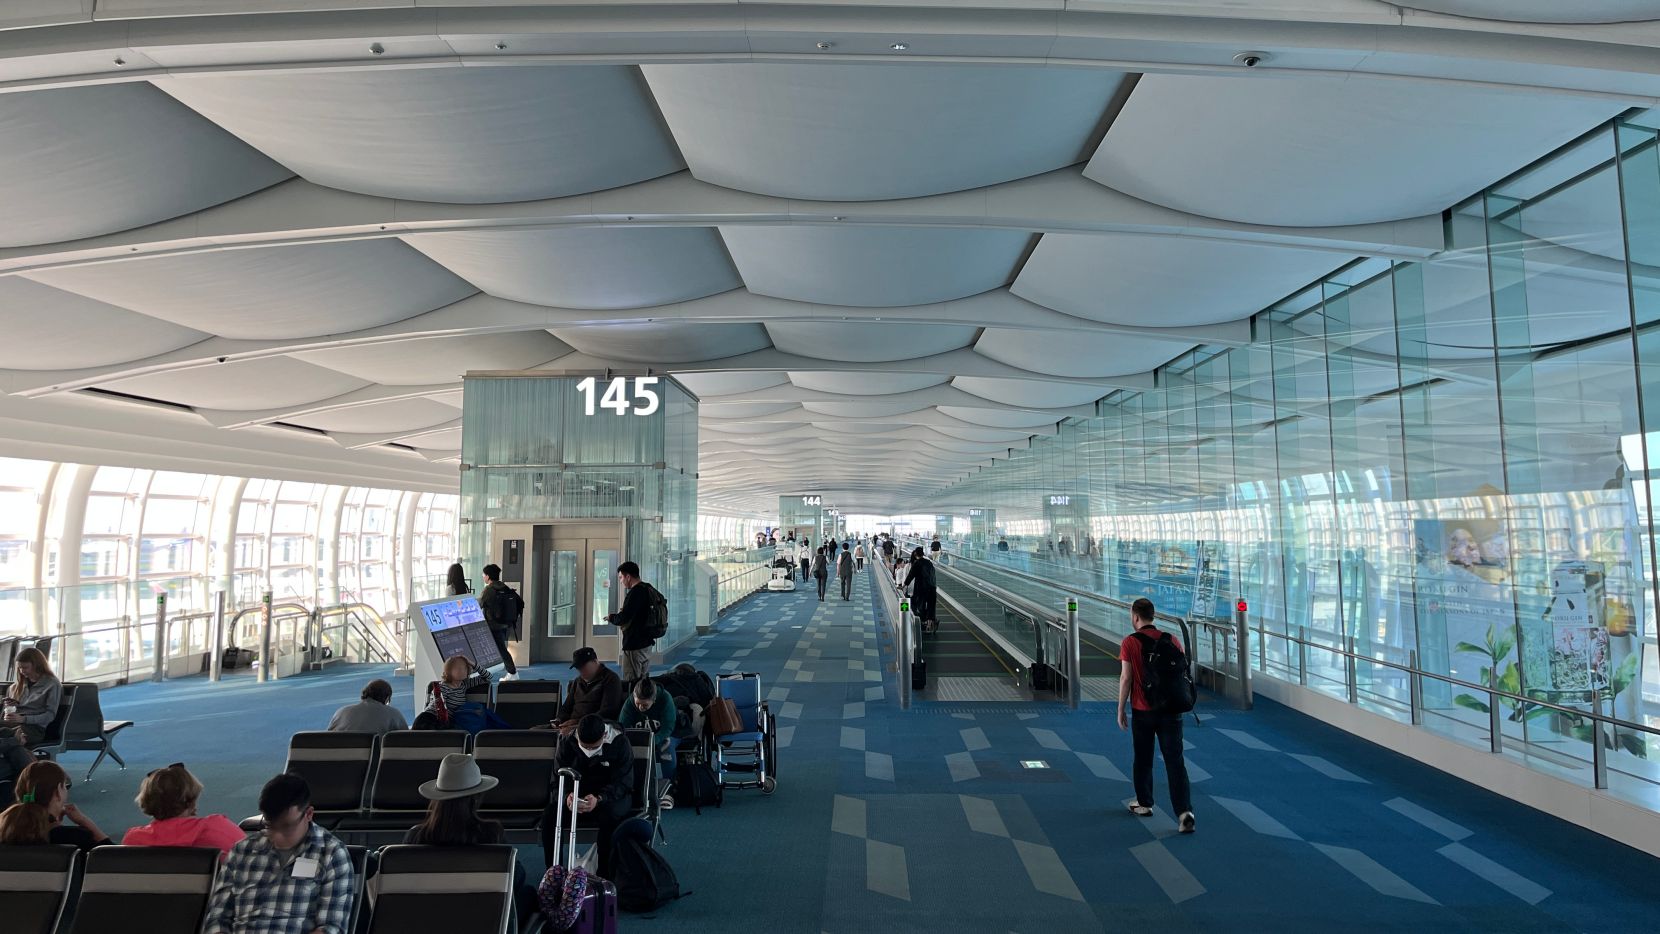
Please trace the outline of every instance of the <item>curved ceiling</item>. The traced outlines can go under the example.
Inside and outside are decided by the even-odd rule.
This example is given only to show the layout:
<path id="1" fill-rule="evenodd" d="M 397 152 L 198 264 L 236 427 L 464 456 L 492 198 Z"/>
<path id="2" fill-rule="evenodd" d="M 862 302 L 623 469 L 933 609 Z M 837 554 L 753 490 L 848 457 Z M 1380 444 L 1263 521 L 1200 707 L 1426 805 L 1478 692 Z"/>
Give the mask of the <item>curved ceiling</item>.
<path id="1" fill-rule="evenodd" d="M 0 227 L 0 246 L 19 246 L 64 241 L 140 227 L 230 201 L 289 178 L 292 173 L 144 82 L 0 95 L 0 202 L 6 206 Z"/>
<path id="2" fill-rule="evenodd" d="M 121 0 L 83 29 L 40 29 L 0 9 L 8 40 L 0 102 L 0 323 L 30 337 L 0 349 L 0 385 L 21 405 L 64 399 L 119 443 L 111 418 L 144 411 L 89 388 L 162 402 L 171 421 L 220 439 L 214 458 L 265 476 L 265 449 L 334 450 L 351 473 L 452 490 L 460 448 L 458 376 L 472 369 L 533 369 L 670 373 L 702 397 L 700 494 L 731 507 L 770 512 L 780 491 L 815 489 L 843 508 L 898 509 L 1119 392 L 1159 391 L 1151 370 L 1191 349 L 1249 342 L 1249 317 L 1358 257 L 1425 258 L 1442 247 L 1440 212 L 1629 104 L 1660 98 L 1660 78 L 1572 32 L 1507 26 L 1464 48 L 1470 22 L 1434 17 L 1435 30 L 1400 30 L 1400 10 L 1348 11 L 1311 27 L 1327 4 L 1273 5 L 1275 30 L 1298 30 L 1264 69 L 1232 71 L 1214 19 L 1266 16 L 1264 4 L 1182 5 L 1183 17 L 1140 6 L 1136 29 L 1101 35 L 1099 14 L 1014 0 L 891 11 L 878 4 L 740 9 L 730 4 L 564 5 L 504 12 L 461 5 L 422 14 L 304 2 L 269 31 L 220 0 Z M 1564 206 L 1527 219 L 1554 267 L 1600 283 L 1606 276 L 1583 219 Z M 1543 3 L 1419 3 L 1466 15 L 1538 15 Z M 1574 5 L 1584 18 L 1641 15 L 1640 3 Z M 1435 346 L 1422 351 L 1456 379 L 1467 351 Z M 1599 322 L 1588 314 L 1559 328 L 1565 338 Z M 1460 290 L 1444 310 L 1466 317 Z M 311 431 L 258 431 L 277 422 Z"/>
<path id="3" fill-rule="evenodd" d="M 1328 226 L 1392 221 L 1443 210 L 1627 108 L 1627 103 L 1525 94 L 1476 86 L 1427 88 L 1411 82 L 1359 77 L 1331 77 L 1150 75 L 1140 81 L 1084 172 L 1092 180 L 1143 200 L 1199 215 L 1250 224 Z"/>
<path id="4" fill-rule="evenodd" d="M 1102 118 L 1124 75 L 1096 69 L 1033 67 L 992 69 L 947 65 L 921 69 L 897 65 L 737 63 L 644 66 L 643 71 L 694 177 L 725 187 L 788 198 L 842 201 L 896 199 L 969 189 L 1047 172 L 1087 159 Z"/>
<path id="5" fill-rule="evenodd" d="M 349 191 L 412 200 L 473 203 L 510 202 L 564 196 L 615 187 L 683 169 L 673 141 L 665 132 L 636 68 L 614 66 L 470 68 L 194 76 L 159 84 L 167 93 L 311 182 Z"/>
<path id="6" fill-rule="evenodd" d="M 745 283 L 752 292 L 797 301 L 861 307 L 890 307 L 941 302 L 977 294 L 1008 283 L 1033 237 L 1027 231 L 950 228 L 894 227 L 861 228 L 817 225 L 778 227 L 754 226 L 722 227 L 721 234 Z"/>

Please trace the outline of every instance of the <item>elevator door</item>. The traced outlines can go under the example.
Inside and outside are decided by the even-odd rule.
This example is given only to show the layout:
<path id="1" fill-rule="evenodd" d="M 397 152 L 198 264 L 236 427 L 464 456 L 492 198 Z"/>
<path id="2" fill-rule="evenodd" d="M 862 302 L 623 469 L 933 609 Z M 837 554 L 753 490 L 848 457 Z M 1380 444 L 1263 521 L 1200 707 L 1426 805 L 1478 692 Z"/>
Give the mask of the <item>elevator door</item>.
<path id="1" fill-rule="evenodd" d="M 575 649 L 586 646 L 594 648 L 602 661 L 615 661 L 619 658 L 620 640 L 618 628 L 605 620 L 620 607 L 619 585 L 616 578 L 617 568 L 623 560 L 621 522 L 537 524 L 534 547 L 535 584 L 532 597 L 540 603 L 534 616 L 538 625 L 532 639 L 532 660 L 539 662 L 569 661 Z"/>

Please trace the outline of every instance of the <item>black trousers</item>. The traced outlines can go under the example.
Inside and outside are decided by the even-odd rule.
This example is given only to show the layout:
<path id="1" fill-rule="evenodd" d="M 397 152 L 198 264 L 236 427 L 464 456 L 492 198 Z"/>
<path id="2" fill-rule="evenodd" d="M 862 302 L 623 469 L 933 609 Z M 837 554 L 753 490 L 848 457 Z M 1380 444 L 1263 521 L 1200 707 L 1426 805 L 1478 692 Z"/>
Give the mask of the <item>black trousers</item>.
<path id="1" fill-rule="evenodd" d="M 506 672 L 510 674 L 517 673 L 516 665 L 511 656 L 507 647 L 505 630 L 490 625 L 489 630 L 503 660 Z"/>
<path id="2" fill-rule="evenodd" d="M 1190 784 L 1184 761 L 1181 715 L 1154 711 L 1131 710 L 1131 730 L 1134 755 L 1132 772 L 1137 802 L 1150 808 L 1154 803 L 1152 773 L 1155 740 L 1165 763 L 1172 808 L 1176 816 L 1191 810 Z"/>
<path id="3" fill-rule="evenodd" d="M 920 621 L 937 621 L 936 612 L 936 601 L 937 593 L 936 589 L 916 587 L 914 591 L 912 602 L 913 616 Z"/>
<path id="4" fill-rule="evenodd" d="M 851 575 L 840 576 L 841 592 L 841 596 L 844 601 L 850 600 L 852 584 L 853 579 Z"/>
<path id="5" fill-rule="evenodd" d="M 816 577 L 817 584 L 818 598 L 822 602 L 826 595 L 828 576 Z"/>
<path id="6" fill-rule="evenodd" d="M 861 556 L 856 556 L 855 560 L 858 570 L 863 570 L 865 558 Z"/>
<path id="7" fill-rule="evenodd" d="M 810 562 L 808 558 L 802 558 L 800 561 L 802 581 L 805 583 L 809 576 Z"/>

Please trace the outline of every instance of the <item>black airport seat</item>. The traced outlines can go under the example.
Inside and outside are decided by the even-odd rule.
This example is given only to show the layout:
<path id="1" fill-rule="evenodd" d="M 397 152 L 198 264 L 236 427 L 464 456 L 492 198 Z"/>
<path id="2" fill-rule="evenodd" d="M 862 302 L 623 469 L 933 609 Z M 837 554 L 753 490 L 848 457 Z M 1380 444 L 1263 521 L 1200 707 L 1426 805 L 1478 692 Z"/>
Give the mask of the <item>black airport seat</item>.
<path id="1" fill-rule="evenodd" d="M 90 682 L 76 682 L 71 685 L 76 689 L 76 699 L 64 729 L 63 740 L 67 751 L 97 751 L 98 755 L 85 775 L 88 781 L 106 756 L 113 758 L 121 769 L 126 769 L 124 761 L 113 747 L 114 738 L 121 731 L 133 725 L 133 721 L 127 720 L 112 721 L 103 719 L 98 684 Z"/>
<path id="2" fill-rule="evenodd" d="M 355 884 L 353 904 L 345 934 L 360 934 L 367 929 L 369 908 L 365 885 L 366 881 L 374 872 L 377 866 L 376 854 L 369 847 L 348 844 L 347 849 L 351 859 Z"/>
<path id="3" fill-rule="evenodd" d="M 299 775 L 305 779 L 310 789 L 317 820 L 326 827 L 332 827 L 345 818 L 358 816 L 362 810 L 365 791 L 375 758 L 377 735 L 373 733 L 351 732 L 308 731 L 292 734 L 284 770 Z"/>
<path id="4" fill-rule="evenodd" d="M 496 685 L 495 712 L 514 729 L 528 729 L 533 727 L 549 725 L 556 717 L 561 700 L 561 683 L 556 680 L 518 680 L 501 682 Z"/>
<path id="5" fill-rule="evenodd" d="M 36 758 L 45 758 L 54 760 L 67 749 L 66 738 L 66 727 L 75 714 L 75 707 L 80 693 L 81 685 L 77 683 L 67 683 L 62 685 L 62 692 L 57 714 L 45 729 L 42 741 L 31 748 Z M 10 682 L 0 686 L 0 691 L 10 691 Z"/>
<path id="6" fill-rule="evenodd" d="M 382 736 L 378 761 L 371 783 L 367 816 L 347 819 L 339 827 L 344 831 L 403 831 L 419 822 L 426 812 L 429 802 L 419 794 L 419 785 L 436 778 L 441 761 L 449 754 L 466 752 L 469 735 L 463 731 L 393 731 Z"/>
<path id="7" fill-rule="evenodd" d="M 4 919 L 3 928 L 12 934 L 53 934 L 61 923 L 81 862 L 81 853 L 75 846 L 0 846 L 0 919 Z"/>
<path id="8" fill-rule="evenodd" d="M 375 893 L 368 934 L 453 934 L 457 932 L 507 934 L 512 916 L 515 849 L 507 845 L 479 846 L 433 846 L 389 845 L 379 851 L 379 870 L 373 882 Z"/>
<path id="9" fill-rule="evenodd" d="M 539 827 L 544 812 L 552 797 L 551 787 L 556 771 L 555 763 L 560 734 L 553 730 L 489 730 L 478 733 L 474 740 L 473 755 L 482 773 L 497 778 L 500 783 L 484 795 L 481 808 L 483 815 L 501 822 L 510 830 L 530 830 Z"/>
<path id="10" fill-rule="evenodd" d="M 478 703 L 488 708 L 493 706 L 492 682 L 485 680 L 468 686 L 465 692 L 465 700 L 470 703 Z"/>
<path id="11" fill-rule="evenodd" d="M 103 846 L 89 850 L 70 934 L 129 934 L 136 930 L 164 932 L 192 932 L 201 928 L 220 863 L 221 850 L 209 848 Z"/>

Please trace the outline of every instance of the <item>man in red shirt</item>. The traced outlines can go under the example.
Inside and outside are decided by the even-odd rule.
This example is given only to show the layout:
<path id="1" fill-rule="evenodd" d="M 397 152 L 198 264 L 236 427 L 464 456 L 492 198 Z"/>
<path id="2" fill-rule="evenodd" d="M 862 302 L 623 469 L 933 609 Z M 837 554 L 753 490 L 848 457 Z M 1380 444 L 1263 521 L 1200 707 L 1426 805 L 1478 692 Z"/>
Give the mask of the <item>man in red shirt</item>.
<path id="1" fill-rule="evenodd" d="M 1117 707 L 1119 728 L 1131 730 L 1134 755 L 1132 772 L 1136 797 L 1129 810 L 1138 816 L 1150 816 L 1153 803 L 1152 762 L 1155 739 L 1161 751 L 1167 774 L 1172 807 L 1178 812 L 1178 826 L 1181 833 L 1193 833 L 1196 821 L 1191 808 L 1190 785 L 1184 761 L 1181 714 L 1153 709 L 1144 693 L 1145 653 L 1165 637 L 1181 647 L 1173 635 L 1163 633 L 1154 625 L 1155 607 L 1149 599 L 1139 598 L 1132 605 L 1132 620 L 1137 630 L 1124 639 L 1120 648 L 1121 671 Z M 1125 700 L 1130 702 L 1131 711 L 1126 715 Z"/>

